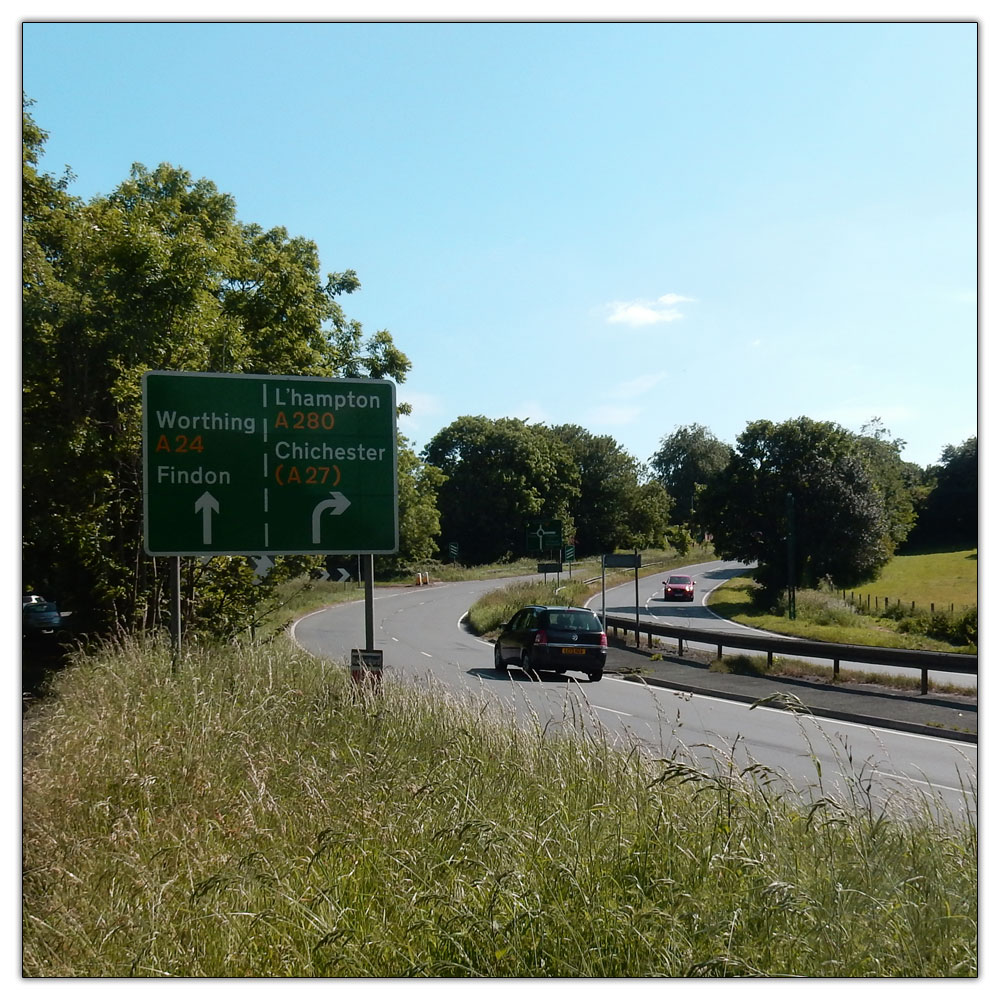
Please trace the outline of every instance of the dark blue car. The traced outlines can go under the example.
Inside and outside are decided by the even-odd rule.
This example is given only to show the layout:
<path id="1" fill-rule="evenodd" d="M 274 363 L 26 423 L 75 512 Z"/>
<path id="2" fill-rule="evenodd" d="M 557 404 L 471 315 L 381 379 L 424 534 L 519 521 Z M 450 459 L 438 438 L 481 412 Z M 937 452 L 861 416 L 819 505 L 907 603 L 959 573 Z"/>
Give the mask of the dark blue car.
<path id="1" fill-rule="evenodd" d="M 506 672 L 508 664 L 517 665 L 530 677 L 543 670 L 550 670 L 562 675 L 571 669 L 584 672 L 593 683 L 602 679 L 608 648 L 607 637 L 596 614 L 588 609 L 564 606 L 528 606 L 518 611 L 501 629 L 495 645 L 495 669 Z"/>

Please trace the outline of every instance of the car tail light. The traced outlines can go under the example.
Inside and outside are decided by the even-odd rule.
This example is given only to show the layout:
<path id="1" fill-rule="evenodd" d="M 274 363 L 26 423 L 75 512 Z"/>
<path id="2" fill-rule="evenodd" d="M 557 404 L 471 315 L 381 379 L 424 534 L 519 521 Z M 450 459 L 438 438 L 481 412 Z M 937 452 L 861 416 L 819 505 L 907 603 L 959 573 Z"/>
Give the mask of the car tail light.
<path id="1" fill-rule="evenodd" d="M 548 645 L 548 640 L 547 635 L 544 629 L 540 629 L 534 636 L 534 645 Z"/>
<path id="2" fill-rule="evenodd" d="M 607 647 L 608 645 L 607 635 L 602 631 L 600 634 L 600 647 Z"/>

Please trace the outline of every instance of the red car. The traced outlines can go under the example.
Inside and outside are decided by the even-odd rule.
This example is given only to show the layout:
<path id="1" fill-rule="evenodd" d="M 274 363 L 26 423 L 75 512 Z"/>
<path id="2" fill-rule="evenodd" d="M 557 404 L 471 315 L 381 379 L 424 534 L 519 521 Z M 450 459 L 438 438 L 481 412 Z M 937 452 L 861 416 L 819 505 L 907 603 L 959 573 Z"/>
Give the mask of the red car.
<path id="1" fill-rule="evenodd" d="M 663 599 L 667 601 L 672 600 L 679 600 L 693 602 L 695 593 L 695 584 L 691 576 L 681 575 L 672 575 L 666 580 L 662 581 L 664 589 Z"/>

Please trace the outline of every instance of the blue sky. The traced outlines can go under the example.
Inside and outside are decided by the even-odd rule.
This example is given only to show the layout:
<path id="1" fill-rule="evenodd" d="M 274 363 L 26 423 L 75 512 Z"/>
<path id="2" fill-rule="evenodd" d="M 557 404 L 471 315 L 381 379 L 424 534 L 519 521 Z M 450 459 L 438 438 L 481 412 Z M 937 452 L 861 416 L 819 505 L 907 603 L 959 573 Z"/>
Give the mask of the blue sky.
<path id="1" fill-rule="evenodd" d="M 342 304 L 370 332 L 386 328 L 414 365 L 398 396 L 414 407 L 400 427 L 418 448 L 459 415 L 517 416 L 609 434 L 644 462 L 677 426 L 698 422 L 731 444 L 751 419 L 829 418 L 855 431 L 874 416 L 907 442 L 904 457 L 925 466 L 977 431 L 977 25 L 973 23 L 440 23 L 296 24 L 36 23 L 23 25 L 23 85 L 37 123 L 50 133 L 44 170 L 73 169 L 77 196 L 106 194 L 127 177 L 132 163 L 170 162 L 234 195 L 240 219 L 307 237 L 318 245 L 324 271 L 357 270 L 363 287 Z"/>

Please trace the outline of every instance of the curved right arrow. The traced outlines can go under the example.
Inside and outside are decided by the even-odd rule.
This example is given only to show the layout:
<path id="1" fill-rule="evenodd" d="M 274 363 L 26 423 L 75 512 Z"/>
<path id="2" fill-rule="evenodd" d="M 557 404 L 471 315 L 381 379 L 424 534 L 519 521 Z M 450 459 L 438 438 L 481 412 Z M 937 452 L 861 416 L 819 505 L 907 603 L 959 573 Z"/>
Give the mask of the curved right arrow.
<path id="1" fill-rule="evenodd" d="M 337 515 L 341 514 L 350 506 L 350 502 L 341 492 L 331 492 L 331 499 L 321 501 L 315 507 L 312 513 L 312 543 L 318 545 L 321 541 L 321 518 L 323 513 L 328 510 Z"/>

